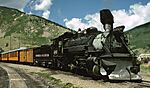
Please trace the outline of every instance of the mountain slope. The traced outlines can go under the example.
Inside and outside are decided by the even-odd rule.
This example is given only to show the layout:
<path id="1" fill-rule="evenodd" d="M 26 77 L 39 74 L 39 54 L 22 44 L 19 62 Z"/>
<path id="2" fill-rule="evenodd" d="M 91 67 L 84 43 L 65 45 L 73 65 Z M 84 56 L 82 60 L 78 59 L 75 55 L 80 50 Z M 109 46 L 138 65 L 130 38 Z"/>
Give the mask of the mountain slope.
<path id="1" fill-rule="evenodd" d="M 38 16 L 37 16 L 26 14 L 15 9 L 5 7 L 1 7 L 0 5 L 0 47 L 2 47 L 4 51 L 11 49 L 13 49 L 21 47 L 31 47 L 38 46 L 46 44 L 50 44 L 52 39 L 59 36 L 60 35 L 67 31 L 71 31 L 71 30 L 60 25 L 56 23 L 45 19 Z"/>
<path id="2" fill-rule="evenodd" d="M 128 31 L 127 32 L 127 33 L 129 36 L 131 48 L 138 54 L 143 53 L 150 53 L 150 22 L 147 23 L 139 26 L 138 26 Z"/>

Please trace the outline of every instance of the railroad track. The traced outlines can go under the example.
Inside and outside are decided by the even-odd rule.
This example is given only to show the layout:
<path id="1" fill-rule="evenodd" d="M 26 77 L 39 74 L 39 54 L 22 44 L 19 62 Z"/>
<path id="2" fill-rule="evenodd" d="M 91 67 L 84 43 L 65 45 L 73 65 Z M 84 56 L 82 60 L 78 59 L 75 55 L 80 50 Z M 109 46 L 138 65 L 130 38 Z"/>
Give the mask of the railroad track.
<path id="1" fill-rule="evenodd" d="M 18 70 L 16 70 L 16 69 L 6 65 L 7 64 L 0 63 L 0 67 L 7 72 L 5 74 L 9 75 L 8 76 L 8 78 L 4 80 L 7 80 L 7 84 L 5 81 L 5 85 L 3 81 L 2 84 L 3 82 L 3 87 L 1 88 L 5 87 L 6 88 L 47 88 L 47 86 L 43 85 L 39 82 L 38 82 L 35 80 L 34 80 L 31 78 L 26 74 Z"/>
<path id="2" fill-rule="evenodd" d="M 25 82 L 26 79 L 22 78 L 16 71 L 9 67 L 5 65 L 1 64 L 0 66 L 7 72 L 9 79 L 9 88 L 28 88 Z"/>
<path id="3" fill-rule="evenodd" d="M 9 81 L 8 78 L 9 80 L 7 73 L 4 69 L 0 67 L 0 88 L 8 88 Z"/>
<path id="4" fill-rule="evenodd" d="M 24 78 L 20 76 L 20 74 L 13 69 L 8 66 L 4 65 L 5 64 L 0 64 L 1 67 L 7 72 L 9 80 L 9 86 L 7 87 L 12 88 L 28 88 L 27 84 L 25 82 L 26 78 L 25 80 Z"/>
<path id="5" fill-rule="evenodd" d="M 108 82 L 104 82 L 101 80 L 94 80 L 81 76 L 75 75 L 75 76 L 72 74 L 61 71 L 54 71 L 54 72 L 50 70 L 51 71 L 47 70 L 48 73 L 51 73 L 51 77 L 53 77 L 57 79 L 61 79 L 62 82 L 67 83 L 68 83 L 68 82 L 76 85 L 80 87 L 80 86 L 84 88 L 107 88 L 111 86 L 113 88 L 150 88 L 150 80 L 148 76 L 144 77 L 142 82 L 141 83 L 133 82 L 112 82 L 114 83 Z M 28 77 L 27 76 L 28 71 L 29 72 L 36 72 L 39 69 L 39 71 L 39 72 L 45 69 L 41 68 L 43 69 L 39 68 L 32 66 L 16 64 L 4 63 L 0 63 L 0 67 L 2 65 L 8 69 L 12 69 L 13 70 L 19 74 L 21 78 L 17 78 L 18 80 L 23 79 L 22 81 L 24 81 L 24 82 L 27 87 L 28 88 L 48 88 L 48 86 L 43 87 L 45 86 L 43 86 L 39 83 L 34 83 L 30 81 L 32 80 Z M 36 76 L 33 81 L 37 80 Z M 45 82 L 43 81 L 47 79 L 45 79 L 39 82 Z M 53 87 L 49 86 L 51 88 L 55 88 L 55 86 Z M 27 73 L 25 73 L 23 72 L 26 71 L 27 71 Z M 10 80 L 13 81 L 18 81 L 16 80 Z M 10 87 L 13 88 L 18 88 L 16 87 Z M 18 87 L 21 88 L 26 88 L 24 87 Z M 25 70 L 20 70 L 22 69 L 27 69 Z M 7 87 L 6 87 L 4 88 L 9 88 Z M 36 71 L 34 70 L 37 69 Z M 17 84 L 19 84 L 18 82 Z"/>
<path id="6" fill-rule="evenodd" d="M 144 80 L 140 83 L 138 83 L 138 86 L 142 88 L 150 88 L 150 81 Z"/>

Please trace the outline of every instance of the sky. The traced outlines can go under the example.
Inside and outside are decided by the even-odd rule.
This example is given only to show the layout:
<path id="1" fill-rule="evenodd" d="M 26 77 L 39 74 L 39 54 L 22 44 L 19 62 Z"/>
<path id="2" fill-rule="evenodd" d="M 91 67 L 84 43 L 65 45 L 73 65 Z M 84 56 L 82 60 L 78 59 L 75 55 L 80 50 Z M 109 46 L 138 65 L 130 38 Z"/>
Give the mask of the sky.
<path id="1" fill-rule="evenodd" d="M 100 22 L 100 16 L 99 11 L 103 9 L 110 9 L 114 17 L 114 27 L 120 26 L 121 25 L 125 25 L 125 30 L 128 30 L 135 27 L 136 26 L 149 22 L 150 22 L 150 0 L 0 0 L 0 6 L 4 6 L 18 9 L 28 14 L 32 14 L 40 16 L 44 18 L 55 22 L 66 27 L 70 28 L 74 30 L 78 30 L 78 28 L 84 29 L 92 26 L 98 28 L 98 30 L 104 31 Z"/>

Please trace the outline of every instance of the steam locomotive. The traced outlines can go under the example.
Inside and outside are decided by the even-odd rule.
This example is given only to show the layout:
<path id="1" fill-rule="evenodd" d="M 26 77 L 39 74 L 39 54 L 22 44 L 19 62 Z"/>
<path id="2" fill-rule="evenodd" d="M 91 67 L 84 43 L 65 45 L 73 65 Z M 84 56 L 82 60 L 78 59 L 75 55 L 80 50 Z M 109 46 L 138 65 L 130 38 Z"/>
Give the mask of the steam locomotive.
<path id="1" fill-rule="evenodd" d="M 3 57 L 8 58 L 4 61 L 11 61 L 10 55 L 7 55 L 13 52 L 17 52 L 15 61 L 20 62 L 26 62 L 26 60 L 21 59 L 21 55 L 26 55 L 30 54 L 30 62 L 31 64 L 42 65 L 53 68 L 61 69 L 74 72 L 77 73 L 89 75 L 92 77 L 97 78 L 106 77 L 111 80 L 141 80 L 141 76 L 139 75 L 140 69 L 140 65 L 137 60 L 137 58 L 133 53 L 128 46 L 128 40 L 126 36 L 123 31 L 125 27 L 124 26 L 120 26 L 115 28 L 113 28 L 113 22 L 114 24 L 113 16 L 110 11 L 111 10 L 105 9 L 100 11 L 100 20 L 104 27 L 105 32 L 98 31 L 97 28 L 93 27 L 88 28 L 84 30 L 79 33 L 67 32 L 60 36 L 54 39 L 53 40 L 53 44 L 48 46 L 44 46 L 30 49 L 17 50 L 10 52 L 6 52 L 1 54 L 1 62 L 5 59 Z M 30 50 L 32 52 L 24 54 L 21 54 L 22 51 L 26 52 L 26 50 Z"/>
<path id="2" fill-rule="evenodd" d="M 128 40 L 126 36 L 123 31 L 125 27 L 124 26 L 120 26 L 113 29 L 113 22 L 114 24 L 113 16 L 110 11 L 111 10 L 105 9 L 100 11 L 100 15 L 101 23 L 103 24 L 105 32 L 98 31 L 97 28 L 93 27 L 88 28 L 85 30 L 79 33 L 74 34 L 72 33 L 66 33 L 63 35 L 59 37 L 54 40 L 54 46 L 58 48 L 54 48 L 54 57 L 57 61 L 57 63 L 58 67 L 63 68 L 68 68 L 74 71 L 81 71 L 82 73 L 91 74 L 95 77 L 101 77 L 106 76 L 110 79 L 117 80 L 139 80 L 142 78 L 137 74 L 140 70 L 140 66 L 137 61 L 136 59 L 137 57 L 132 52 L 128 46 Z"/>

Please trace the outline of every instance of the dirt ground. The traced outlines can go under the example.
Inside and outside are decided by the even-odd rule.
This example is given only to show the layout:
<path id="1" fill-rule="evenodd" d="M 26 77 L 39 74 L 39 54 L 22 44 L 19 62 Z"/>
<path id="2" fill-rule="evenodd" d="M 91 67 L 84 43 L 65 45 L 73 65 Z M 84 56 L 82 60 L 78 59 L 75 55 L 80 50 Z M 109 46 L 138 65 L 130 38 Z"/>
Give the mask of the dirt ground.
<path id="1" fill-rule="evenodd" d="M 144 84 L 141 85 L 141 83 L 129 82 L 121 82 L 117 83 L 105 82 L 102 80 L 94 80 L 89 77 L 85 77 L 75 74 L 69 72 L 65 72 L 57 70 L 52 70 L 48 68 L 36 67 L 34 66 L 22 65 L 6 63 L 7 65 L 12 67 L 23 71 L 27 74 L 31 76 L 31 77 L 36 80 L 40 80 L 42 79 L 38 79 L 40 78 L 34 75 L 31 74 L 34 73 L 46 73 L 50 75 L 52 77 L 56 79 L 62 80 L 60 81 L 63 83 L 69 83 L 73 84 L 73 87 L 70 88 L 73 88 L 100 88 L 149 88 L 150 86 L 148 86 Z M 149 84 L 150 82 L 150 72 L 146 72 L 142 70 L 141 73 L 144 80 L 148 81 Z M 42 81 L 50 83 L 49 82 L 49 81 L 46 80 L 48 79 L 45 79 Z M 148 66 L 150 66 L 149 64 Z M 56 87 L 58 87 L 57 85 Z"/>

